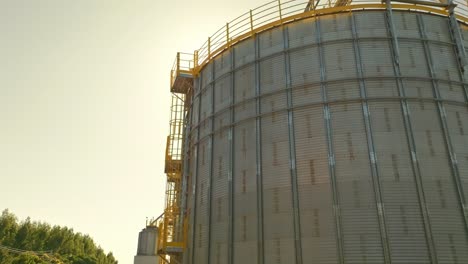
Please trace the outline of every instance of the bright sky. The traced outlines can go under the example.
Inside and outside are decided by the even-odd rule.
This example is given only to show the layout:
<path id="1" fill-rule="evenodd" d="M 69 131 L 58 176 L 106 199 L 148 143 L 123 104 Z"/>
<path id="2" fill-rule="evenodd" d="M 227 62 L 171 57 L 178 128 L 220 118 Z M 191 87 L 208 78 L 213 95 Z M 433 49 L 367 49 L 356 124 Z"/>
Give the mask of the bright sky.
<path id="1" fill-rule="evenodd" d="M 168 132 L 169 102 L 169 72 L 177 51 L 192 51 L 200 46 L 208 37 L 230 20 L 268 0 L 217 1 L 213 0 L 185 1 L 133 0 L 0 0 L 0 212 L 7 207 L 21 219 L 29 216 L 33 219 L 71 227 L 77 232 L 88 233 L 107 251 L 112 251 L 121 264 L 131 264 L 136 253 L 138 232 L 144 227 L 146 217 L 158 216 L 163 210 L 165 182 L 163 171 L 165 140 Z"/>

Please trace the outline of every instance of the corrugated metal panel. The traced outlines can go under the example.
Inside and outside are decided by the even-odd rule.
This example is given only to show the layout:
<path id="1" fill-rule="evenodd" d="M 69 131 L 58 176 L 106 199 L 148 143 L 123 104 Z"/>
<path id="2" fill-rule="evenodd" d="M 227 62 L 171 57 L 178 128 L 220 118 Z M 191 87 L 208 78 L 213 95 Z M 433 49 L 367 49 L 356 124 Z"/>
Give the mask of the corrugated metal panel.
<path id="1" fill-rule="evenodd" d="M 200 112 L 201 110 L 200 117 L 200 121 L 202 121 L 208 117 L 212 114 L 212 103 L 213 87 L 214 86 L 210 85 L 201 91 L 201 95 L 200 99 L 201 99 L 201 106 Z"/>
<path id="2" fill-rule="evenodd" d="M 288 264 L 295 258 L 294 243 L 293 213 L 292 204 L 291 176 L 289 168 L 289 145 L 286 112 L 278 113 L 275 120 L 268 118 L 262 118 L 262 152 L 271 154 L 262 156 L 263 188 L 264 215 L 265 263 L 273 263 Z"/>
<path id="3" fill-rule="evenodd" d="M 366 77 L 386 77 L 394 75 L 392 57 L 390 44 L 388 41 L 376 40 L 370 41 L 364 40 L 359 43 L 361 53 L 360 51 L 362 65 L 363 69 L 363 75 Z"/>
<path id="4" fill-rule="evenodd" d="M 221 77 L 223 75 L 230 71 L 232 62 L 231 61 L 231 57 L 232 57 L 230 52 L 225 52 L 216 57 L 215 61 L 214 59 L 215 75 L 215 79 L 217 79 Z"/>
<path id="5" fill-rule="evenodd" d="M 237 122 L 251 118 L 255 116 L 256 115 L 255 108 L 255 101 L 253 100 L 248 100 L 236 105 L 234 109 L 235 113 L 235 121 Z"/>
<path id="6" fill-rule="evenodd" d="M 405 12 L 396 11 L 394 12 L 393 13 L 393 19 L 397 36 L 397 37 L 406 38 L 419 38 L 420 34 L 419 35 L 419 30 L 417 18 L 417 13 Z"/>
<path id="7" fill-rule="evenodd" d="M 453 46 L 449 45 L 443 45 L 439 44 L 431 43 L 429 47 L 430 49 L 432 58 L 438 58 L 433 64 L 433 69 L 436 77 L 440 79 L 460 81 L 459 75 L 459 71 L 457 63 L 457 58 L 454 51 Z"/>
<path id="8" fill-rule="evenodd" d="M 320 19 L 320 29 L 322 36 L 322 41 L 326 42 L 327 41 L 337 40 L 342 39 L 352 39 L 352 35 L 350 21 L 350 13 L 343 13 L 341 14 L 335 14 L 322 16 L 318 19 Z"/>
<path id="9" fill-rule="evenodd" d="M 337 43 L 329 44 L 323 47 L 325 60 L 325 67 L 327 80 L 336 80 L 350 78 L 355 78 L 357 74 L 355 65 L 356 65 L 353 46 L 353 44 L 350 40 L 350 42 Z"/>
<path id="10" fill-rule="evenodd" d="M 289 48 L 301 47 L 315 43 L 316 43 L 316 29 L 314 25 L 314 19 L 305 19 L 299 21 L 288 27 L 289 43 Z"/>
<path id="11" fill-rule="evenodd" d="M 449 23 L 447 19 L 439 16 L 422 16 L 423 21 L 425 25 L 425 29 L 427 38 L 431 40 L 449 42 L 453 41 L 451 39 L 449 28 Z"/>
<path id="12" fill-rule="evenodd" d="M 217 112 L 228 107 L 231 103 L 232 78 L 231 75 L 226 75 L 220 79 L 216 80 L 214 85 L 215 93 L 214 92 L 215 100 L 215 112 Z"/>
<path id="13" fill-rule="evenodd" d="M 258 215 L 257 208 L 257 187 L 256 166 L 255 119 L 234 127 L 234 134 L 235 151 L 234 162 L 234 231 L 234 264 L 253 264 L 257 263 L 257 219 Z"/>
<path id="14" fill-rule="evenodd" d="M 405 86 L 406 96 L 411 97 L 424 98 L 422 99 L 434 98 L 433 89 L 433 85 L 431 81 L 415 80 L 403 80 L 404 88 Z M 424 108 L 425 101 L 423 100 L 419 102 L 419 103 L 422 108 Z"/>
<path id="15" fill-rule="evenodd" d="M 319 48 L 315 47 L 308 48 L 297 50 L 290 53 L 290 66 L 292 86 L 295 87 L 307 85 L 313 83 L 318 83 L 320 80 L 320 70 L 318 56 L 318 49 Z"/>
<path id="16" fill-rule="evenodd" d="M 386 221 L 391 251 L 392 263 L 430 263 L 423 223 L 420 204 L 418 198 L 415 177 L 412 170 L 411 157 L 407 142 L 400 104 L 397 100 L 396 102 L 375 102 L 369 103 L 370 112 L 372 119 L 373 136 L 378 164 L 378 169 L 383 199 L 385 205 Z"/>
<path id="17" fill-rule="evenodd" d="M 255 116 L 255 101 L 251 98 L 254 98 L 255 94 L 255 69 L 253 65 L 241 68 L 240 68 L 235 72 L 234 91 L 235 95 L 235 99 L 236 105 L 234 109 L 236 122 Z"/>
<path id="18" fill-rule="evenodd" d="M 463 45 L 465 49 L 465 54 L 468 54 L 468 26 L 462 23 L 459 23 L 461 36 L 462 38 Z M 468 71 L 465 71 L 460 74 L 466 79 L 468 79 Z"/>
<path id="19" fill-rule="evenodd" d="M 190 149 L 191 157 L 189 165 L 189 172 L 187 186 L 188 193 L 187 194 L 187 207 L 191 207 L 194 200 L 192 199 L 195 199 L 194 194 L 194 185 L 193 187 L 194 183 L 195 185 L 194 178 L 196 175 L 196 155 L 197 147 L 193 145 Z"/>
<path id="20" fill-rule="evenodd" d="M 202 123 L 199 123 L 200 127 L 199 128 L 200 138 L 202 139 L 209 135 L 210 135 L 212 126 L 212 120 L 211 118 L 207 118 L 204 120 L 200 122 Z"/>
<path id="21" fill-rule="evenodd" d="M 328 167 L 328 151 L 323 118 L 323 110 L 321 105 L 305 108 L 300 110 L 294 111 L 294 116 L 297 174 L 299 197 L 301 228 L 302 250 L 304 263 L 337 263 L 337 247 L 335 225 L 332 202 L 332 191 Z"/>
<path id="22" fill-rule="evenodd" d="M 199 121 L 198 117 L 199 111 L 199 107 L 200 103 L 199 100 L 199 96 L 196 96 L 193 100 L 193 105 L 191 111 L 193 112 L 191 126 L 191 132 L 192 134 L 195 132 L 193 128 L 198 125 Z M 197 142 L 195 141 L 191 140 L 193 141 L 191 142 Z"/>
<path id="23" fill-rule="evenodd" d="M 246 67 L 238 68 L 235 73 L 235 85 L 234 90 L 235 102 L 241 102 L 247 99 L 255 96 L 255 69 L 253 65 L 251 65 Z"/>
<path id="24" fill-rule="evenodd" d="M 195 263 L 206 263 L 208 260 L 208 232 L 209 228 L 208 223 L 208 218 L 209 214 L 208 209 L 209 177 L 210 167 L 210 141 L 208 138 L 201 141 L 199 147 L 198 171 L 197 180 L 197 212 L 195 222 L 195 233 L 194 237 L 195 241 L 194 255 Z"/>
<path id="25" fill-rule="evenodd" d="M 255 55 L 254 40 L 255 39 L 252 38 L 245 40 L 238 44 L 234 46 L 235 54 L 235 63 L 236 67 L 238 67 L 254 61 L 255 59 Z"/>
<path id="26" fill-rule="evenodd" d="M 228 252 L 227 248 L 228 240 L 229 211 L 228 200 L 228 181 L 229 159 L 229 154 L 230 150 L 227 130 L 222 130 L 215 133 L 214 142 L 214 148 L 212 164 L 212 171 L 211 214 L 211 240 L 210 259 L 211 263 L 228 264 Z"/>
<path id="27" fill-rule="evenodd" d="M 468 45 L 468 26 L 462 23 L 459 23 L 461 36 L 465 47 L 467 47 Z"/>
<path id="28" fill-rule="evenodd" d="M 441 263 L 464 263 L 468 262 L 468 246 L 465 233 L 461 232 L 464 230 L 464 224 L 462 219 L 460 206 L 456 192 L 454 180 L 449 165 L 449 158 L 446 150 L 439 119 L 437 117 L 436 104 L 426 104 L 424 111 L 416 104 L 412 103 L 410 104 L 415 140 L 417 145 L 418 157 L 421 171 L 424 176 L 422 180 L 428 207 L 430 214 L 431 225 L 436 246 L 437 255 Z"/>
<path id="29" fill-rule="evenodd" d="M 277 53 L 283 50 L 284 48 L 283 33 L 283 29 L 282 27 L 279 27 L 272 29 L 262 33 L 259 36 L 260 53 L 260 57 L 265 57 L 272 54 Z"/>
<path id="30" fill-rule="evenodd" d="M 271 95 L 261 97 L 261 110 L 262 114 L 265 113 L 273 113 L 263 117 L 264 119 L 268 119 L 272 121 L 272 122 L 276 122 L 279 120 L 281 113 L 277 113 L 277 111 L 286 109 L 287 105 L 286 100 L 286 93 L 282 92 Z"/>
<path id="31" fill-rule="evenodd" d="M 464 89 L 462 85 L 458 84 L 450 83 L 440 82 L 439 81 L 438 86 L 440 93 L 441 98 L 447 100 L 451 100 L 461 102 L 465 102 L 465 100 Z"/>
<path id="32" fill-rule="evenodd" d="M 328 100 L 333 101 L 335 100 L 340 101 L 346 100 L 346 101 L 360 98 L 360 90 L 359 83 L 356 81 L 349 81 L 343 82 L 339 81 L 341 82 L 337 82 L 329 83 L 327 86 L 327 90 Z M 348 111 L 348 103 L 345 102 L 343 103 L 344 111 Z"/>
<path id="33" fill-rule="evenodd" d="M 188 250 L 184 256 L 184 263 L 190 263 L 189 259 L 192 254 L 194 242 L 195 233 L 194 232 L 194 223 L 196 223 L 196 219 L 193 220 L 194 208 L 194 201 L 196 206 L 197 202 L 195 195 L 196 181 L 195 183 L 197 163 L 196 165 L 197 150 L 197 146 L 192 146 L 190 154 L 190 171 L 188 176 L 189 182 L 188 180 L 187 197 L 187 206 L 186 211 L 189 216 L 188 219 L 189 220 L 188 224 L 190 228 L 188 228 L 187 241 L 187 246 Z"/>
<path id="34" fill-rule="evenodd" d="M 367 95 L 369 98 L 376 97 L 397 97 L 398 95 L 398 91 L 396 83 L 396 81 L 394 80 L 377 79 L 375 80 L 365 80 L 365 84 L 367 88 Z"/>
<path id="35" fill-rule="evenodd" d="M 367 12 L 356 12 L 353 14 L 355 18 L 357 31 L 359 38 L 367 37 L 387 37 L 386 21 L 384 12 L 377 12 L 369 11 Z M 363 51 L 363 56 L 365 53 Z"/>
<path id="36" fill-rule="evenodd" d="M 456 155 L 459 169 L 459 173 L 465 192 L 468 190 L 468 107 L 459 105 L 446 105 L 445 109 L 447 113 L 447 120 L 449 131 L 453 144 L 454 151 Z"/>
<path id="37" fill-rule="evenodd" d="M 383 251 L 378 221 L 376 201 L 372 183 L 365 128 L 363 118 L 362 107 L 360 103 L 351 103 L 346 106 L 341 104 L 331 105 L 331 117 L 333 132 L 333 139 L 336 163 L 336 174 L 340 199 L 340 204 L 345 261 L 351 263 L 383 263 Z"/>
<path id="38" fill-rule="evenodd" d="M 321 95 L 320 84 L 319 84 L 307 86 L 302 87 L 294 88 L 292 92 L 293 101 L 295 106 L 306 105 L 314 103 L 318 103 L 322 101 Z"/>
<path id="39" fill-rule="evenodd" d="M 215 114 L 214 122 L 214 128 L 216 135 L 220 135 L 224 137 L 228 132 L 228 129 L 231 123 L 230 122 L 230 112 L 228 108 L 227 110 L 221 111 Z"/>
<path id="40" fill-rule="evenodd" d="M 468 47 L 468 26 L 464 24 L 459 23 L 460 27 L 461 34 L 465 49 Z"/>
<path id="41" fill-rule="evenodd" d="M 206 89 L 202 90 L 201 96 L 200 117 L 200 127 L 199 131 L 200 135 L 200 139 L 210 134 L 212 129 L 211 123 L 212 121 L 211 117 L 212 115 L 212 95 L 213 89 L 211 85 Z"/>
<path id="42" fill-rule="evenodd" d="M 284 56 L 285 55 L 281 54 L 261 61 L 260 64 L 260 79 L 261 93 L 268 93 L 280 89 L 284 89 L 286 84 L 285 77 L 285 63 Z"/>
<path id="43" fill-rule="evenodd" d="M 208 64 L 201 72 L 202 81 L 201 86 L 201 88 L 202 90 L 206 88 L 209 83 L 213 81 L 213 68 L 212 70 L 213 64 Z"/>
<path id="44" fill-rule="evenodd" d="M 427 62 L 425 58 L 424 48 L 421 42 L 403 40 L 399 41 L 400 55 L 400 66 L 401 72 L 403 76 L 418 77 L 430 77 L 428 71 Z M 418 36 L 416 32 L 414 36 Z"/>

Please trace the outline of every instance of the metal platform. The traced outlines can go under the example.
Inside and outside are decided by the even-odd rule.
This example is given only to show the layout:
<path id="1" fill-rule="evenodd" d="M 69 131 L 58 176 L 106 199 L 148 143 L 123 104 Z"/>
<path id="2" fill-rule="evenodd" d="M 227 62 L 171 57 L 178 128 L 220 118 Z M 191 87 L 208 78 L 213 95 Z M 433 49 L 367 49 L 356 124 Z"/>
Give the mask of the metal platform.
<path id="1" fill-rule="evenodd" d="M 193 81 L 194 75 L 193 73 L 195 57 L 193 54 L 183 53 L 178 52 L 173 67 L 171 71 L 171 79 L 170 88 L 172 93 L 187 94 L 193 86 Z"/>

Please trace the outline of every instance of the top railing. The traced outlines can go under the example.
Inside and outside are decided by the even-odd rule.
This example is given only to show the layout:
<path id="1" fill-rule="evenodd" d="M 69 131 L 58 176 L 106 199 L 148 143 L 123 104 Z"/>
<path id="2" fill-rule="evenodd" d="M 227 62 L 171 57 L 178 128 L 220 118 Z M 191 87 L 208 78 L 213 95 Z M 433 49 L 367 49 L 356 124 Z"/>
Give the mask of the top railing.
<path id="1" fill-rule="evenodd" d="M 180 75 L 181 74 L 185 74 L 190 75 L 195 67 L 194 61 L 195 63 L 198 59 L 192 54 L 188 53 L 178 52 L 175 60 L 172 67 L 171 72 L 171 76 L 170 83 L 171 87 L 174 84 L 176 77 Z"/>
<path id="2" fill-rule="evenodd" d="M 275 0 L 264 4 L 243 14 L 229 22 L 219 29 L 211 36 L 205 42 L 194 54 L 178 53 L 171 75 L 171 86 L 176 78 L 181 72 L 190 71 L 195 75 L 208 62 L 227 48 L 255 34 L 270 28 L 289 22 L 307 17 L 312 17 L 317 15 L 335 13 L 353 10 L 376 9 L 385 9 L 387 5 L 378 0 L 319 0 L 315 1 L 301 0 Z M 392 9 L 409 10 L 415 10 L 443 15 L 448 15 L 448 9 L 442 5 L 446 5 L 449 0 L 433 0 L 419 1 L 415 0 L 411 3 L 407 0 L 395 1 L 392 2 Z M 467 2 L 460 0 L 455 0 L 451 2 L 456 5 L 455 12 L 457 19 L 468 24 L 468 9 Z"/>

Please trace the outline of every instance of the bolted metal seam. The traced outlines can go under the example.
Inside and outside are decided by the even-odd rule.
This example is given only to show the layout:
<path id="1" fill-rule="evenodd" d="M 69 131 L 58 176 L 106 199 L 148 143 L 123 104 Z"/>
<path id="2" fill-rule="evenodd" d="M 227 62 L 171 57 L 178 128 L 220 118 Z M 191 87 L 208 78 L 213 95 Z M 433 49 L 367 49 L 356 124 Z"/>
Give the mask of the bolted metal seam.
<path id="1" fill-rule="evenodd" d="M 292 193 L 293 211 L 294 235 L 296 259 L 296 264 L 303 264 L 302 255 L 301 226 L 300 219 L 299 200 L 296 164 L 295 135 L 294 125 L 293 110 L 291 110 L 293 106 L 292 97 L 292 89 L 286 89 L 287 105 L 288 110 L 287 112 L 288 124 L 288 128 L 289 150 L 291 179 Z M 290 88 L 291 86 L 290 59 L 288 50 L 289 44 L 288 28 L 283 25 L 283 34 L 284 48 L 285 52 L 284 55 L 285 63 L 286 83 L 286 87 Z"/>
<path id="2" fill-rule="evenodd" d="M 414 136 L 412 128 L 411 118 L 407 101 L 405 98 L 405 89 L 402 81 L 400 67 L 398 57 L 399 55 L 398 40 L 393 21 L 392 9 L 390 0 L 386 0 L 387 9 L 386 16 L 388 33 L 392 36 L 393 58 L 393 70 L 396 77 L 396 82 L 398 89 L 399 96 L 402 97 L 401 102 L 401 106 L 403 114 L 404 124 L 409 147 L 411 152 L 412 160 L 412 168 L 415 179 L 420 206 L 423 219 L 425 233 L 427 241 L 428 250 L 430 255 L 431 263 L 436 264 L 438 263 L 432 232 L 430 221 L 429 212 L 426 201 L 422 181 L 422 177 L 417 156 L 416 145 L 414 140 Z"/>
<path id="3" fill-rule="evenodd" d="M 192 227 L 192 242 L 191 259 L 191 263 L 193 264 L 195 261 L 195 247 L 196 229 L 195 220 L 196 222 L 197 206 L 197 201 L 196 203 L 198 193 L 197 190 L 197 182 L 199 170 L 199 145 L 198 143 L 200 139 L 200 127 L 196 127 L 197 133 L 197 141 L 196 150 L 195 167 L 195 174 L 193 180 L 192 186 L 193 194 L 193 204 Z M 199 97 L 198 104 L 198 122 L 200 121 L 201 113 L 201 97 Z M 201 89 L 202 79 L 202 75 L 198 80 L 198 85 L 199 89 Z"/>
<path id="4" fill-rule="evenodd" d="M 256 120 L 256 161 L 257 171 L 256 175 L 257 183 L 257 212 L 258 216 L 257 227 L 257 236 L 258 241 L 257 256 L 257 264 L 264 264 L 264 232 L 263 228 L 264 224 L 263 217 L 263 189 L 262 166 L 262 147 L 261 140 L 262 142 L 261 116 L 260 85 L 260 64 L 258 60 L 259 56 L 259 39 L 258 35 L 254 35 L 255 59 L 255 78 L 256 112 L 257 115 Z"/>
<path id="5" fill-rule="evenodd" d="M 234 172 L 234 163 L 235 139 L 234 134 L 235 132 L 233 124 L 235 119 L 235 115 L 234 108 L 231 108 L 230 115 L 230 121 L 231 125 L 229 128 L 229 146 L 230 150 L 229 157 L 229 175 L 228 179 L 229 189 L 229 223 L 228 252 L 228 264 L 232 264 L 234 261 L 234 198 L 234 182 L 233 178 Z M 231 76 L 231 94 L 230 96 L 231 100 L 230 104 L 232 105 L 234 103 L 235 91 L 234 93 L 235 81 L 234 75 L 235 63 L 235 54 L 234 56 L 235 49 L 230 49 L 231 54 L 231 70 L 230 68 Z"/>
<path id="6" fill-rule="evenodd" d="M 327 139 L 327 143 L 329 162 L 329 171 L 330 173 L 333 204 L 334 211 L 337 248 L 338 259 L 340 264 L 344 264 L 344 254 L 342 232 L 341 215 L 339 201 L 339 194 L 336 177 L 335 168 L 334 146 L 333 145 L 332 136 L 331 117 L 329 109 L 329 104 L 325 103 L 323 106 L 324 120 L 325 130 Z M 315 17 L 316 34 L 320 68 L 320 76 L 321 84 L 320 82 L 322 102 L 326 102 L 328 101 L 326 84 L 323 82 L 326 80 L 325 63 L 323 51 L 323 45 L 321 37 L 320 22 L 320 17 Z"/>
<path id="7" fill-rule="evenodd" d="M 212 243 L 211 239 L 212 229 L 212 219 L 213 189 L 212 185 L 213 183 L 214 149 L 214 136 L 215 138 L 214 131 L 215 123 L 214 119 L 215 103 L 215 91 L 214 87 L 216 83 L 212 81 L 215 75 L 215 66 L 214 63 L 211 67 L 211 82 L 208 86 L 207 92 L 209 88 L 212 90 L 211 95 L 211 131 L 209 144 L 210 150 L 209 168 L 208 191 L 207 189 L 208 203 L 208 209 L 207 207 L 208 215 L 208 232 L 207 237 L 208 241 L 207 250 L 207 264 L 211 264 L 211 255 L 212 249 L 211 251 Z"/>
<path id="8" fill-rule="evenodd" d="M 466 199 L 461 180 L 459 170 L 458 164 L 456 160 L 456 155 L 454 151 L 453 145 L 449 131 L 447 121 L 447 116 L 443 102 L 441 98 L 439 87 L 435 74 L 433 60 L 430 47 L 427 41 L 423 41 L 424 51 L 426 58 L 427 63 L 432 80 L 432 84 L 433 96 L 438 101 L 436 103 L 439 115 L 439 119 L 443 134 L 446 148 L 447 148 L 450 167 L 451 167 L 452 173 L 460 204 L 461 211 L 465 225 L 465 229 L 468 235 L 468 220 L 465 208 L 466 208 Z M 420 14 L 417 14 L 417 19 L 419 27 L 420 36 L 427 39 L 426 34 L 425 25 L 423 20 Z M 454 41 L 458 41 L 455 38 Z M 448 24 L 452 27 L 450 23 Z"/>
<path id="9" fill-rule="evenodd" d="M 367 92 L 363 76 L 361 54 L 359 44 L 359 40 L 357 34 L 355 18 L 353 13 L 351 11 L 350 15 L 353 39 L 353 46 L 354 50 L 357 73 L 360 80 L 359 82 L 360 90 L 360 95 L 363 100 L 362 103 L 363 114 L 366 132 L 367 141 L 371 170 L 371 174 L 373 186 L 375 202 L 376 202 L 377 212 L 379 223 L 383 252 L 385 263 L 391 263 L 391 252 L 389 244 L 388 233 L 385 219 L 384 203 L 382 195 L 380 179 L 379 178 L 379 173 L 376 161 L 375 152 L 375 146 L 370 118 L 370 113 L 368 104 L 366 100 L 367 96 Z"/>

